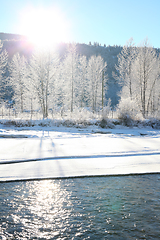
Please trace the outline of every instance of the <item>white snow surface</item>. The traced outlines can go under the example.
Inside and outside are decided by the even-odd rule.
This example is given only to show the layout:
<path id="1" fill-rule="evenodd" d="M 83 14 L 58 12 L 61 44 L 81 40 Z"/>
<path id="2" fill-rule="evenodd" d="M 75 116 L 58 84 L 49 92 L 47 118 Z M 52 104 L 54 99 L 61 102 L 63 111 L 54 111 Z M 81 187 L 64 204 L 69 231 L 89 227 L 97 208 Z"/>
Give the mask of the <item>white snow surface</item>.
<path id="1" fill-rule="evenodd" d="M 154 130 L 150 128 L 133 128 L 121 127 L 113 129 L 102 129 L 95 126 L 91 126 L 86 128 L 49 127 L 19 128 L 0 128 L 0 182 L 7 181 L 56 178 L 75 177 L 92 176 L 117 175 L 155 173 L 160 173 L 160 130 Z"/>

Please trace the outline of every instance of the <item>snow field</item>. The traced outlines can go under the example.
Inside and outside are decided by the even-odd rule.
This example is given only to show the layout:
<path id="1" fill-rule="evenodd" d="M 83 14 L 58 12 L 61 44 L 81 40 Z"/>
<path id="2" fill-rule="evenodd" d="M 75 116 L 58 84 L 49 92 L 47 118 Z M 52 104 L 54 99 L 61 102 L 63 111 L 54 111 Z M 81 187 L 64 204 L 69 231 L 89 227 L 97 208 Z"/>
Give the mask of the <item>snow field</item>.
<path id="1" fill-rule="evenodd" d="M 67 128 L 55 128 L 51 130 L 44 127 L 45 131 L 41 129 L 37 130 L 24 130 L 18 131 L 15 129 L 10 130 L 2 129 L 0 131 L 0 181 L 24 180 L 31 179 L 57 178 L 70 177 L 96 176 L 105 175 L 110 175 L 146 173 L 155 173 L 160 172 L 160 130 L 138 129 L 129 129 L 127 128 L 104 130 L 100 133 L 99 129 L 95 127 L 83 129 Z"/>

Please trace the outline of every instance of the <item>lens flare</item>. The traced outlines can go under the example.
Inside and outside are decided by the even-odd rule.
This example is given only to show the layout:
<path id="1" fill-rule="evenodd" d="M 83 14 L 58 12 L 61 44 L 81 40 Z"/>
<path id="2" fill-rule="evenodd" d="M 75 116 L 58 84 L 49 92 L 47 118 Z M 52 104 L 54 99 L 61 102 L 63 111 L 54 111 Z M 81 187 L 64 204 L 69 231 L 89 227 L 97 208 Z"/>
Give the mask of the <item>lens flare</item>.
<path id="1" fill-rule="evenodd" d="M 68 42 L 69 40 L 69 23 L 65 18 L 61 11 L 59 9 L 53 8 L 50 9 L 46 8 L 29 8 L 21 12 L 20 23 L 20 25 L 18 29 L 19 33 L 25 35 L 29 41 L 37 47 L 47 48 L 52 46 L 60 42 Z"/>

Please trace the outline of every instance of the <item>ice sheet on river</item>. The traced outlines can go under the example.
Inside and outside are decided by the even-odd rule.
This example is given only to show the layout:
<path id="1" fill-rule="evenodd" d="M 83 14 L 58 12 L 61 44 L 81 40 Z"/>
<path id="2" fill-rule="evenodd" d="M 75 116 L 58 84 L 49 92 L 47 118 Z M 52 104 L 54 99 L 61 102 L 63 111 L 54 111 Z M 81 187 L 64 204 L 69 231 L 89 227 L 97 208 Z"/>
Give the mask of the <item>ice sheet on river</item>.
<path id="1" fill-rule="evenodd" d="M 160 172 L 160 131 L 147 130 L 141 129 L 117 129 L 99 131 L 99 129 L 88 129 L 82 130 L 74 129 L 56 128 L 48 131 L 38 130 L 34 130 L 27 131 L 25 130 L 17 131 L 13 129 L 8 131 L 3 129 L 0 130 L 0 181 L 6 181 L 32 179 L 56 178 L 85 176 L 104 175 L 134 174 L 139 173 L 151 173 Z"/>

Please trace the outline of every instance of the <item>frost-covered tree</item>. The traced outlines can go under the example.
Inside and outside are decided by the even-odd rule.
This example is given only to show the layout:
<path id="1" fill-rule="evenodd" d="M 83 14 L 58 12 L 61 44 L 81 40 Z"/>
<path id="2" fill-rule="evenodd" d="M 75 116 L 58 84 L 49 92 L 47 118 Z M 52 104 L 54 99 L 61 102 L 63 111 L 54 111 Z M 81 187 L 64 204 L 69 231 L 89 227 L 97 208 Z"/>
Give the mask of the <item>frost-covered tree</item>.
<path id="1" fill-rule="evenodd" d="M 20 56 L 19 52 L 18 54 L 17 52 L 13 57 L 9 65 L 10 75 L 10 83 L 13 89 L 14 93 L 14 99 L 16 107 L 22 112 L 24 111 L 24 105 L 26 108 L 26 104 L 27 90 L 27 82 L 28 78 L 27 65 L 27 61 L 24 56 Z"/>
<path id="2" fill-rule="evenodd" d="M 104 83 L 103 72 L 107 65 L 101 56 L 91 56 L 91 57 L 88 62 L 88 74 L 89 86 L 90 104 L 91 107 L 93 112 L 95 112 L 99 106 L 100 107 L 101 107 L 103 102 L 102 97 L 104 94 L 104 87 L 103 89 Z"/>
<path id="3" fill-rule="evenodd" d="M 154 98 L 152 97 L 157 98 L 157 96 L 155 96 L 155 91 L 156 82 L 158 81 L 159 77 L 159 67 L 157 55 L 155 49 L 151 47 L 148 43 L 148 39 L 145 39 L 145 40 L 141 46 L 137 48 L 138 52 L 134 62 L 133 63 L 134 78 L 136 93 L 135 91 L 134 97 L 136 98 L 143 116 L 144 118 L 148 116 L 149 110 L 149 108 L 153 99 Z"/>
<path id="4" fill-rule="evenodd" d="M 116 66 L 117 74 L 116 78 L 118 79 L 119 84 L 120 84 L 125 87 L 126 93 L 125 91 L 126 97 L 130 97 L 132 101 L 133 91 L 133 86 L 134 82 L 133 77 L 132 64 L 134 60 L 136 53 L 136 49 L 133 42 L 133 38 L 130 38 L 128 42 L 124 46 L 121 52 L 118 56 L 118 63 Z M 124 92 L 124 89 L 123 90 Z"/>
<path id="5" fill-rule="evenodd" d="M 87 106 L 88 105 L 89 97 L 89 90 L 88 73 L 88 62 L 86 58 L 86 56 L 80 56 L 78 60 L 78 78 L 77 85 L 78 93 L 79 107 L 82 108 Z"/>
<path id="6" fill-rule="evenodd" d="M 78 91 L 77 87 L 78 73 L 78 57 L 77 53 L 76 46 L 75 44 L 69 44 L 67 51 L 67 54 L 63 62 L 63 68 L 64 86 L 64 90 L 65 104 L 70 111 L 73 112 L 74 106 L 75 105 L 76 107 L 77 103 L 77 97 Z"/>
<path id="7" fill-rule="evenodd" d="M 65 108 L 69 105 L 67 103 L 66 105 L 67 99 L 66 83 L 65 80 L 66 80 L 65 75 L 65 70 L 64 65 L 62 61 L 60 61 L 56 72 L 56 89 L 55 87 L 56 100 L 54 105 L 54 109 L 57 110 L 61 110 L 61 115 L 63 115 L 63 112 L 67 109 Z"/>
<path id="8" fill-rule="evenodd" d="M 56 53 L 48 52 L 38 51 L 33 54 L 31 59 L 30 62 L 30 72 L 31 90 L 41 107 L 43 115 L 43 119 L 44 118 L 48 117 L 48 113 L 49 107 L 53 107 L 53 100 L 55 97 L 54 93 L 55 79 L 55 75 L 57 66 L 59 62 L 59 59 L 57 54 Z"/>
<path id="9" fill-rule="evenodd" d="M 159 117 L 160 113 L 160 56 L 158 56 L 156 63 L 155 74 L 154 76 L 154 80 L 152 84 L 152 87 L 150 92 L 149 99 L 147 107 L 147 112 L 151 112 L 152 115 L 156 115 L 155 114 Z"/>
<path id="10" fill-rule="evenodd" d="M 3 50 L 3 45 L 0 39 L 0 97 L 2 101 L 2 99 L 4 100 L 5 91 L 6 79 L 7 78 L 6 73 L 6 69 L 8 62 L 8 54 L 6 50 Z"/>
<path id="11" fill-rule="evenodd" d="M 88 60 L 85 56 L 79 56 L 77 53 L 76 47 L 74 44 L 70 44 L 65 58 L 60 66 L 61 70 L 59 75 L 58 88 L 59 95 L 60 105 L 64 110 L 69 110 L 72 112 L 74 108 L 78 108 L 91 107 L 92 111 L 96 111 L 99 106 L 103 108 L 105 92 L 105 88 L 106 84 L 105 83 L 106 79 L 104 75 L 104 72 L 107 64 L 104 61 L 102 57 L 98 56 L 99 57 L 93 56 Z"/>
<path id="12" fill-rule="evenodd" d="M 130 43 L 131 47 L 127 44 L 127 48 L 124 47 L 121 54 L 119 56 L 118 60 L 119 64 L 117 67 L 119 74 L 119 79 L 123 84 L 121 94 L 121 99 L 119 105 L 122 111 L 126 109 L 123 103 L 127 101 L 131 101 L 130 106 L 130 111 L 129 115 L 133 115 L 132 112 L 137 112 L 141 113 L 144 118 L 148 116 L 148 114 L 153 114 L 153 112 L 157 111 L 158 107 L 159 85 L 159 59 L 154 48 L 150 46 L 146 38 L 143 43 L 139 46 L 135 48 Z"/>

